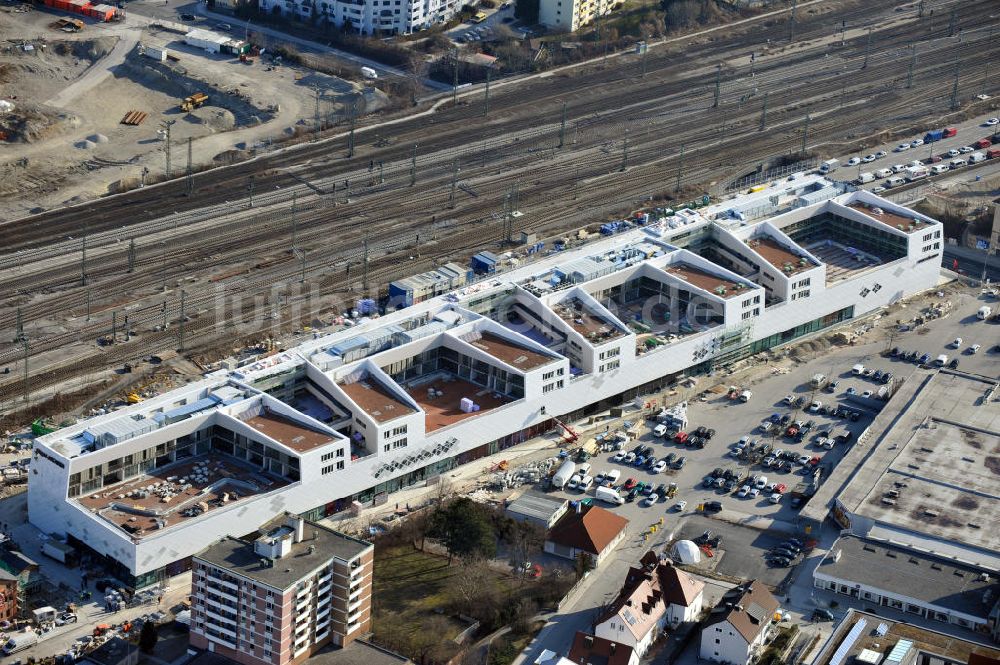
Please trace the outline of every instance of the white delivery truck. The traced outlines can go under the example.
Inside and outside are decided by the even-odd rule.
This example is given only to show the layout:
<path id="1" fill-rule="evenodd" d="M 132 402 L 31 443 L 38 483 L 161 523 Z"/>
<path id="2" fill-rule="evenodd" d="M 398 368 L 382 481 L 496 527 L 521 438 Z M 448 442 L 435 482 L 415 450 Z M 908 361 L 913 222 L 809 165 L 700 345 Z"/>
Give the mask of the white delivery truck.
<path id="1" fill-rule="evenodd" d="M 562 489 L 566 484 L 574 475 L 576 471 L 576 467 L 575 463 L 567 459 L 562 464 L 552 478 L 552 486 L 558 489 Z"/>
<path id="2" fill-rule="evenodd" d="M 983 306 L 978 309 L 977 315 L 980 320 L 986 320 L 990 316 L 992 312 L 991 307 L 987 306 Z"/>
<path id="3" fill-rule="evenodd" d="M 875 180 L 875 175 L 870 172 L 859 173 L 859 177 L 856 179 L 857 184 L 865 184 L 871 182 Z"/>
<path id="4" fill-rule="evenodd" d="M 8 656 L 21 651 L 37 644 L 38 640 L 37 634 L 32 629 L 20 632 L 11 634 L 10 639 L 3 645 L 3 654 Z"/>
<path id="5" fill-rule="evenodd" d="M 616 489 L 610 487 L 600 486 L 595 490 L 595 498 L 613 505 L 623 505 L 625 501 L 620 495 Z"/>
<path id="6" fill-rule="evenodd" d="M 907 181 L 911 182 L 928 177 L 930 173 L 928 169 L 924 166 L 908 166 L 905 171 L 904 176 Z"/>
<path id="7" fill-rule="evenodd" d="M 820 173 L 825 174 L 829 173 L 838 169 L 840 164 L 838 159 L 831 159 L 823 162 L 820 167 Z"/>

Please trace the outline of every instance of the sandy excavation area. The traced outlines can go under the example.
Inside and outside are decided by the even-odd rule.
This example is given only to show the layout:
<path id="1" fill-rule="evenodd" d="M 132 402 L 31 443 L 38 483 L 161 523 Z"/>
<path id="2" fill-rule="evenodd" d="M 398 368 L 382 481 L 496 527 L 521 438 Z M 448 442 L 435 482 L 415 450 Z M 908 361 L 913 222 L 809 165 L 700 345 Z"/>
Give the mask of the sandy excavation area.
<path id="1" fill-rule="evenodd" d="M 87 17 L 82 31 L 66 33 L 54 25 L 64 14 L 14 4 L 0 4 L 0 98 L 14 105 L 13 112 L 0 107 L 0 220 L 9 220 L 137 186 L 142 177 L 156 177 L 166 169 L 163 123 L 170 122 L 173 173 L 185 172 L 189 137 L 195 165 L 219 164 L 313 125 L 317 88 L 320 92 L 321 114 L 335 117 L 356 96 L 363 99 L 368 112 L 385 103 L 380 93 L 365 92 L 357 84 L 301 68 L 273 64 L 265 56 L 248 65 L 229 55 L 213 55 L 183 44 L 183 34 L 146 24 L 131 17 L 123 23 L 98 23 Z M 184 98 L 197 92 L 208 94 L 208 103 L 188 113 L 179 109 Z M 146 46 L 165 47 L 173 57 L 163 63 L 142 54 Z M 139 124 L 123 124 L 123 120 L 141 118 Z"/>

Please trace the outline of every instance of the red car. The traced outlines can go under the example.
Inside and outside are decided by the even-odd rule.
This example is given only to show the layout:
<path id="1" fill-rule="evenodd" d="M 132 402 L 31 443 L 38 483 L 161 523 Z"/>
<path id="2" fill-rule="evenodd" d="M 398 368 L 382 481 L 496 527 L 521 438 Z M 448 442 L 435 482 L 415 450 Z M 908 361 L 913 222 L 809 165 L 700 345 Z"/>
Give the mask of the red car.
<path id="1" fill-rule="evenodd" d="M 676 443 L 683 444 L 687 442 L 689 436 L 686 432 L 680 431 L 675 435 L 674 439 Z"/>
<path id="2" fill-rule="evenodd" d="M 814 456 L 809 460 L 809 464 L 812 466 L 816 466 L 820 463 L 821 459 L 819 456 Z"/>
<path id="3" fill-rule="evenodd" d="M 637 482 L 635 478 L 628 478 L 625 482 L 623 486 L 624 490 L 628 491 L 632 489 L 636 486 Z"/>

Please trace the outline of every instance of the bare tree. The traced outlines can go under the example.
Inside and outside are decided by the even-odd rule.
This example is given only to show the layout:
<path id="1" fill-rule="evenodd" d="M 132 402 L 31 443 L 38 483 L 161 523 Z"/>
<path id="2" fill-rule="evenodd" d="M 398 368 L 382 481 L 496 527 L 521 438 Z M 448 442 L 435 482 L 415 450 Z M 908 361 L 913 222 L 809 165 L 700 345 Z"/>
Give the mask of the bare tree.
<path id="1" fill-rule="evenodd" d="M 429 68 L 427 61 L 418 53 L 413 53 L 410 56 L 407 66 L 407 71 L 409 76 L 410 102 L 412 106 L 416 106 L 418 93 L 423 91 L 424 87 L 424 80 L 426 79 Z"/>
<path id="2" fill-rule="evenodd" d="M 490 587 L 489 582 L 492 576 L 489 570 L 487 561 L 481 559 L 476 559 L 465 562 L 461 574 L 453 576 L 450 586 L 451 599 L 461 613 L 470 614 L 476 605 L 488 591 Z"/>

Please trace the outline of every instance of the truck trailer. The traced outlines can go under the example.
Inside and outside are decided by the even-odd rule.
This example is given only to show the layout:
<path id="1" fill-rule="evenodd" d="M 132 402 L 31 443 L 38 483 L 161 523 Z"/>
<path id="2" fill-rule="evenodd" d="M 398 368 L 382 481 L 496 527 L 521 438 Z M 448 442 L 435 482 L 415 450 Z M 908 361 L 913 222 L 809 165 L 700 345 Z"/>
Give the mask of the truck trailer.
<path id="1" fill-rule="evenodd" d="M 576 464 L 572 461 L 567 459 L 562 464 L 552 478 L 552 486 L 557 489 L 562 489 L 567 482 L 572 478 L 576 470 Z"/>

